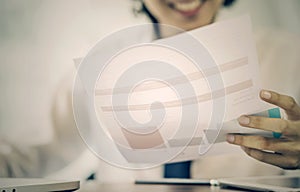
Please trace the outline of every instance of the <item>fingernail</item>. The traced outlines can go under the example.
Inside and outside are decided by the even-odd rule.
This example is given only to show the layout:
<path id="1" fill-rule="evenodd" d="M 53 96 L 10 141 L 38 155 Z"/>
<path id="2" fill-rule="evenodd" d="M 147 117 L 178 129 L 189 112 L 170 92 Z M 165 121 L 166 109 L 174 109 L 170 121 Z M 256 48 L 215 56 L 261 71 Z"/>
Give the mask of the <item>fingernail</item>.
<path id="1" fill-rule="evenodd" d="M 245 116 L 242 116 L 238 118 L 239 123 L 242 124 L 246 125 L 250 123 L 250 118 Z"/>
<path id="2" fill-rule="evenodd" d="M 235 139 L 234 135 L 227 135 L 227 140 L 229 143 L 233 143 Z"/>
<path id="3" fill-rule="evenodd" d="M 265 99 L 270 99 L 271 97 L 271 93 L 267 91 L 263 90 L 261 93 L 261 97 Z"/>

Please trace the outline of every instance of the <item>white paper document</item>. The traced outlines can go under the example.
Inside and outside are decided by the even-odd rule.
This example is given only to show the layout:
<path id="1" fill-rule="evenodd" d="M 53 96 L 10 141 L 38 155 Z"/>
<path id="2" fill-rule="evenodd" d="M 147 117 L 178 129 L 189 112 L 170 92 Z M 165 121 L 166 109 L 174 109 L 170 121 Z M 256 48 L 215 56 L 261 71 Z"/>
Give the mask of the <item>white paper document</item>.
<path id="1" fill-rule="evenodd" d="M 214 143 L 225 141 L 225 135 L 230 132 L 253 132 L 240 127 L 235 120 L 242 114 L 252 114 L 266 110 L 271 107 L 262 102 L 259 97 L 260 85 L 258 60 L 249 15 L 234 19 L 216 23 L 208 26 L 199 28 L 184 34 L 178 34 L 174 36 L 141 46 L 132 47 L 129 52 L 122 52 L 110 60 L 110 65 L 106 66 L 99 78 L 99 83 L 95 88 L 95 107 L 99 120 L 109 136 L 114 140 L 119 151 L 129 163 L 158 163 L 196 159 L 206 154 Z M 143 83 L 135 83 L 144 76 L 149 78 Z M 131 92 L 130 96 L 123 98 L 129 89 Z M 124 75 L 126 70 L 131 76 L 129 81 L 128 76 Z M 117 81 L 114 77 L 120 77 Z"/>

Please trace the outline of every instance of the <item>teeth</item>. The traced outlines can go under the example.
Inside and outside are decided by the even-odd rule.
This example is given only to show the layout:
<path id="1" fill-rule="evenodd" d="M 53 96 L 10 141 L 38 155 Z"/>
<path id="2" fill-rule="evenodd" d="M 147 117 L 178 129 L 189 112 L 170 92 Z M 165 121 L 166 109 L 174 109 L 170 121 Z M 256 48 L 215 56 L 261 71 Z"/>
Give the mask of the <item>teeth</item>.
<path id="1" fill-rule="evenodd" d="M 199 0 L 194 0 L 194 1 L 182 3 L 180 2 L 181 3 L 177 2 L 175 5 L 175 6 L 177 10 L 187 12 L 195 10 L 196 8 L 200 6 L 200 4 L 201 4 Z"/>

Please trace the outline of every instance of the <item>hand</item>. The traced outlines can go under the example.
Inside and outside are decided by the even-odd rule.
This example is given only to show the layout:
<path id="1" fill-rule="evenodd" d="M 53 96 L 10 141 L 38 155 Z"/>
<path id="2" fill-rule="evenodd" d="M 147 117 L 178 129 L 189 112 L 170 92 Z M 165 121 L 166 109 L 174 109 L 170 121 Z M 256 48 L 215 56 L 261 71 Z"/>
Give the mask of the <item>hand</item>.
<path id="1" fill-rule="evenodd" d="M 300 108 L 292 97 L 279 94 L 275 92 L 262 90 L 260 94 L 261 99 L 269 103 L 276 105 L 281 108 L 284 109 L 288 117 L 288 120 L 244 115 L 238 119 L 240 125 L 251 128 L 281 133 L 281 138 L 269 138 L 261 136 L 249 135 L 231 134 L 227 135 L 227 141 L 232 144 L 240 145 L 245 152 L 250 156 L 260 161 L 280 167 L 286 169 L 300 169 Z"/>

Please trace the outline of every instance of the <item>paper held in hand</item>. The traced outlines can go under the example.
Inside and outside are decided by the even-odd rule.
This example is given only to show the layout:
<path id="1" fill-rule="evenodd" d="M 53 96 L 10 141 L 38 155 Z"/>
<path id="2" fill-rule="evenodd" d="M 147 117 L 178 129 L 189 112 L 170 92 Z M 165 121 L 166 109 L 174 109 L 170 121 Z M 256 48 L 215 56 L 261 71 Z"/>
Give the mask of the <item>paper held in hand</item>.
<path id="1" fill-rule="evenodd" d="M 217 146 L 224 141 L 227 133 L 231 132 L 248 133 L 253 131 L 239 126 L 235 120 L 242 114 L 252 114 L 268 110 L 272 107 L 261 101 L 259 97 L 259 91 L 261 90 L 258 59 L 249 16 L 244 16 L 234 19 L 216 23 L 187 32 L 139 46 L 132 47 L 129 51 L 120 53 L 110 61 L 110 65 L 106 67 L 99 78 L 99 82 L 104 82 L 107 87 L 96 87 L 95 98 L 96 111 L 107 128 L 113 139 L 117 139 L 116 146 L 125 159 L 131 163 L 150 163 L 161 162 L 166 154 L 176 154 L 168 161 L 178 161 L 195 159 L 205 155 L 218 153 Z M 140 73 L 134 73 L 133 69 L 143 71 L 151 77 L 146 81 L 135 86 L 126 101 L 128 105 L 122 105 L 122 97 L 126 92 L 131 82 L 121 81 L 123 87 L 114 88 L 118 81 L 113 80 L 114 76 L 123 77 L 125 68 L 133 74 L 131 80 L 139 77 Z M 136 122 L 129 122 L 128 127 L 123 125 L 131 115 Z M 222 148 L 222 153 L 231 152 L 234 146 Z M 156 122 L 163 121 L 158 128 Z M 162 76 L 162 80 L 157 78 Z M 144 133 L 140 133 L 141 129 Z"/>

